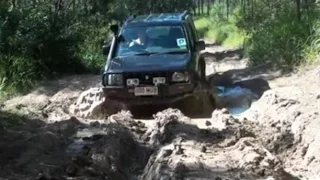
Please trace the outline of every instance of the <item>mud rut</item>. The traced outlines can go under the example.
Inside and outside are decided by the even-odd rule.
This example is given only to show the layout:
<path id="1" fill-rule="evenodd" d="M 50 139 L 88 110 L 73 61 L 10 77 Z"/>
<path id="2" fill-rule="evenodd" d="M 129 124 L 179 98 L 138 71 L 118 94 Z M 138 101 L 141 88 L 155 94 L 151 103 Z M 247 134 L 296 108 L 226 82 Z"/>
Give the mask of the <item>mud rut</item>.
<path id="1" fill-rule="evenodd" d="M 7 179 L 22 179 L 61 180 L 65 179 L 82 180 L 97 179 L 120 180 L 198 180 L 213 179 L 217 180 L 264 179 L 290 180 L 294 178 L 283 170 L 281 161 L 276 155 L 293 144 L 283 144 L 285 138 L 291 138 L 290 134 L 279 133 L 277 127 L 266 127 L 259 124 L 242 119 L 237 119 L 227 111 L 243 105 L 248 108 L 253 100 L 259 98 L 268 87 L 263 80 L 238 81 L 229 74 L 216 74 L 208 77 L 212 85 L 216 86 L 231 87 L 238 86 L 248 88 L 254 93 L 234 97 L 230 96 L 219 96 L 218 109 L 208 115 L 191 119 L 179 110 L 175 108 L 166 109 L 162 107 L 147 109 L 143 106 L 143 111 L 151 111 L 155 115 L 150 119 L 146 119 L 146 115 L 141 113 L 142 107 L 138 108 L 133 114 L 129 111 L 122 111 L 105 118 L 108 109 L 102 108 L 101 92 L 97 89 L 82 94 L 71 110 L 63 107 L 59 110 L 65 113 L 79 115 L 79 118 L 67 116 L 62 120 L 47 124 L 36 117 L 19 126 L 0 130 L 1 139 L 0 144 L 0 177 Z M 238 51 L 230 51 L 207 54 L 207 66 L 211 66 L 222 59 L 234 61 L 242 61 Z M 51 102 L 42 108 L 53 111 L 58 111 L 58 106 Z M 277 140 L 267 138 L 276 133 L 280 134 Z M 188 108 L 196 109 L 192 103 L 184 103 Z M 206 105 L 209 99 L 204 97 L 201 101 Z M 112 108 L 116 106 L 113 102 L 106 102 Z M 47 112 L 40 118 L 49 118 Z M 82 104 L 91 104 L 90 108 Z M 258 88 L 257 81 L 262 84 Z M 138 113 L 140 119 L 136 119 Z M 89 113 L 80 113 L 85 111 Z"/>

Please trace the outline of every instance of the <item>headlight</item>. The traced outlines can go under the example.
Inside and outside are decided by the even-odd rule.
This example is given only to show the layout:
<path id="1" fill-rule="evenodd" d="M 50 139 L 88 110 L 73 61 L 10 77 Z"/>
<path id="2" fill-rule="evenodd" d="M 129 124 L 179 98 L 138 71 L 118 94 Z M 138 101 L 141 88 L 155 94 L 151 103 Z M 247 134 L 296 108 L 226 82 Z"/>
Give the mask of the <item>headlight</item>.
<path id="1" fill-rule="evenodd" d="M 166 83 L 166 81 L 165 77 L 154 77 L 153 80 L 153 84 L 162 84 Z"/>
<path id="2" fill-rule="evenodd" d="M 172 81 L 175 82 L 185 82 L 189 81 L 189 76 L 187 72 L 174 72 L 172 76 Z"/>
<path id="3" fill-rule="evenodd" d="M 128 86 L 135 86 L 139 85 L 139 79 L 135 78 L 131 79 L 127 79 L 126 82 Z"/>
<path id="4" fill-rule="evenodd" d="M 109 74 L 108 77 L 107 84 L 110 85 L 122 85 L 123 83 L 123 75 L 121 74 Z"/>

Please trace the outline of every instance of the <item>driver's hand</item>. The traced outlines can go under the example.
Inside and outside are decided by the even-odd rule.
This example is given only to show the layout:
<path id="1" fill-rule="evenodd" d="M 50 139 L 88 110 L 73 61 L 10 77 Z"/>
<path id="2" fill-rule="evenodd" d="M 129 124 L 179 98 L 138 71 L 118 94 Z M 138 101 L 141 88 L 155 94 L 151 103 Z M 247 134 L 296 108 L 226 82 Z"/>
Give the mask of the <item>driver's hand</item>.
<path id="1" fill-rule="evenodd" d="M 133 40 L 133 41 L 129 43 L 129 47 L 131 47 L 135 45 L 139 45 L 139 43 L 135 40 Z"/>

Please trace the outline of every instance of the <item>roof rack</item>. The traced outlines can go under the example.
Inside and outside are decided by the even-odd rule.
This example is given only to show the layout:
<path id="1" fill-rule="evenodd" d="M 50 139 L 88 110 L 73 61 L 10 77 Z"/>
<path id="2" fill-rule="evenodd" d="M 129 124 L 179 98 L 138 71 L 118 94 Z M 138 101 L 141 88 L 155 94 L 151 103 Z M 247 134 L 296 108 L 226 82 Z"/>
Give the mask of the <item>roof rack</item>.
<path id="1" fill-rule="evenodd" d="M 125 24 L 131 21 L 135 18 L 136 18 L 137 15 L 135 14 L 133 15 L 132 15 L 129 17 L 127 19 L 124 24 Z"/>
<path id="2" fill-rule="evenodd" d="M 181 19 L 184 20 L 185 20 L 186 16 L 187 18 L 188 12 L 186 9 L 180 16 Z"/>
<path id="3" fill-rule="evenodd" d="M 151 13 L 143 20 L 146 21 L 154 14 Z"/>

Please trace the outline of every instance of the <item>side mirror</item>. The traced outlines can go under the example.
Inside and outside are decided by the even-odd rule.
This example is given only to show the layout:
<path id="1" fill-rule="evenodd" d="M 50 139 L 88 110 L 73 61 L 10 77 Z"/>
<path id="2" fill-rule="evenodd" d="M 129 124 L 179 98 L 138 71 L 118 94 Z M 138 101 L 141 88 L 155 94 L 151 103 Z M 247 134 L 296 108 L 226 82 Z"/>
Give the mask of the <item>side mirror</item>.
<path id="1" fill-rule="evenodd" d="M 115 36 L 116 36 L 119 30 L 119 26 L 116 24 L 114 24 L 110 26 L 110 30 L 112 31 Z"/>
<path id="2" fill-rule="evenodd" d="M 198 51 L 205 50 L 206 46 L 205 48 L 205 42 L 203 40 L 199 40 L 201 41 L 196 42 L 196 46 L 195 47 L 196 51 Z"/>
<path id="3" fill-rule="evenodd" d="M 112 46 L 108 45 L 103 45 L 102 49 L 103 53 L 103 55 L 107 56 L 109 54 L 110 48 Z"/>

